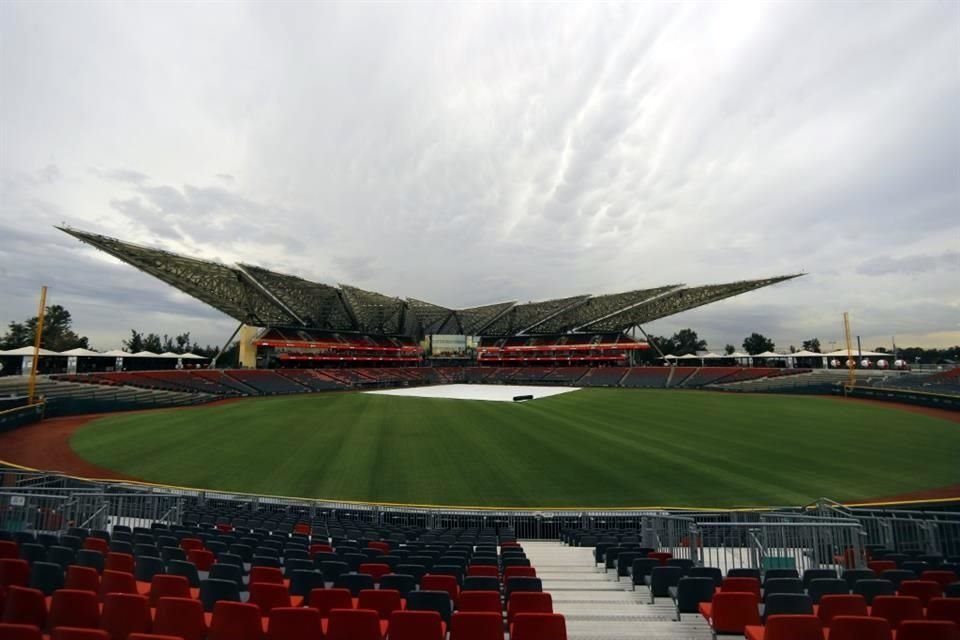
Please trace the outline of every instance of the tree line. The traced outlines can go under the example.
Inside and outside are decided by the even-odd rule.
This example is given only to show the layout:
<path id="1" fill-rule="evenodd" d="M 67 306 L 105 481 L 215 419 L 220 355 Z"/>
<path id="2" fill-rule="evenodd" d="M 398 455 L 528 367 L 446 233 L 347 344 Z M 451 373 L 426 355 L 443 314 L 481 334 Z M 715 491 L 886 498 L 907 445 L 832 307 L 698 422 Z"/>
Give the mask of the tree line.
<path id="1" fill-rule="evenodd" d="M 210 358 L 215 358 L 220 351 L 220 346 L 200 346 L 191 336 L 189 331 L 171 336 L 131 329 L 130 336 L 122 341 L 124 349 L 129 352 L 148 351 L 156 353 L 171 352 L 181 354 L 188 352 Z M 59 352 L 77 348 L 90 348 L 89 339 L 74 332 L 72 314 L 61 305 L 50 305 L 46 309 L 41 347 Z M 700 338 L 696 330 L 685 328 L 668 337 L 649 335 L 649 339 L 665 355 L 685 355 L 707 350 L 707 341 Z M 945 361 L 960 359 L 960 344 L 946 349 L 914 347 L 897 348 L 897 356 L 911 363 L 933 364 Z M 35 315 L 21 322 L 10 321 L 5 335 L 0 336 L 0 350 L 13 349 L 34 344 L 38 320 Z M 774 340 L 754 331 L 742 341 L 742 350 L 751 355 L 775 350 Z M 218 366 L 234 366 L 238 362 L 239 344 L 234 341 L 218 360 Z M 817 336 L 801 342 L 800 350 L 821 353 L 821 343 Z M 641 353 L 640 361 L 651 362 L 660 356 L 655 348 Z M 723 350 L 728 355 L 738 350 L 733 344 L 726 344 Z M 885 347 L 875 347 L 873 351 L 892 354 L 891 350 Z M 792 354 L 799 350 L 791 344 L 788 349 Z"/>
<path id="2" fill-rule="evenodd" d="M 201 346 L 191 338 L 189 331 L 173 336 L 148 333 L 131 329 L 130 337 L 121 341 L 124 350 L 132 353 L 143 351 L 158 353 L 170 352 L 179 354 L 192 353 L 212 359 L 220 353 L 220 346 Z M 61 305 L 51 305 L 46 308 L 40 346 L 45 349 L 60 352 L 76 348 L 92 349 L 88 337 L 79 335 L 73 330 L 73 321 L 71 313 Z M 10 321 L 7 330 L 0 338 L 0 350 L 8 350 L 33 345 L 37 333 L 38 317 L 34 316 L 22 322 Z M 239 344 L 235 342 L 229 346 L 218 360 L 218 366 L 236 366 L 239 356 Z"/>

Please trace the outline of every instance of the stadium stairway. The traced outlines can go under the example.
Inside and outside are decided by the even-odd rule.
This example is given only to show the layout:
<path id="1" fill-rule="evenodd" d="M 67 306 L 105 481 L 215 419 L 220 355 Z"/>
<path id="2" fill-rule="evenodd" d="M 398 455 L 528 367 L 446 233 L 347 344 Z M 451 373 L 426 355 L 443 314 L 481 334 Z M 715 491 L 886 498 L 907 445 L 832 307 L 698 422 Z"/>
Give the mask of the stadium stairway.
<path id="1" fill-rule="evenodd" d="M 565 615 L 569 640 L 707 640 L 711 638 L 710 628 L 701 616 L 686 614 L 679 622 L 674 620 L 674 607 L 670 598 L 660 599 L 649 605 L 649 593 L 645 586 L 632 590 L 629 578 L 618 580 L 615 572 L 605 573 L 602 567 L 594 567 L 591 547 L 566 546 L 561 542 L 523 540 L 522 545 L 543 583 L 543 590 L 552 594 L 554 612 Z"/>

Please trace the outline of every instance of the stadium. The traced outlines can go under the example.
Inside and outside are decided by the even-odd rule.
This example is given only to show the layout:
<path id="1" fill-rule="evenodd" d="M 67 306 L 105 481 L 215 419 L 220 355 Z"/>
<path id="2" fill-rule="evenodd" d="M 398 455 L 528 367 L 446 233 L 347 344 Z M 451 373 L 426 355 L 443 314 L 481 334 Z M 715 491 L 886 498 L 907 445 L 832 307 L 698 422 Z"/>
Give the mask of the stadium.
<path id="1" fill-rule="evenodd" d="M 960 479 L 958 475 L 960 368 L 933 373 L 898 371 L 879 353 L 661 354 L 642 325 L 769 286 L 789 286 L 790 275 L 703 286 L 674 285 L 525 303 L 503 302 L 462 309 L 307 280 L 244 263 L 230 267 L 63 226 L 60 230 L 236 319 L 240 369 L 222 369 L 190 354 L 17 350 L 0 354 L 10 369 L 45 371 L 32 391 L 22 375 L 0 378 L 0 391 L 13 394 L 0 415 L 3 485 L 0 489 L 0 582 L 7 591 L 4 622 L 55 628 L 78 621 L 129 639 L 137 629 L 177 638 L 368 638 L 463 639 L 705 638 L 717 633 L 774 638 L 775 626 L 830 625 L 833 616 L 860 612 L 923 635 L 956 615 L 960 584 Z M 29 603 L 32 594 L 54 598 L 41 619 Z M 106 604 L 74 595 L 90 586 Z"/>

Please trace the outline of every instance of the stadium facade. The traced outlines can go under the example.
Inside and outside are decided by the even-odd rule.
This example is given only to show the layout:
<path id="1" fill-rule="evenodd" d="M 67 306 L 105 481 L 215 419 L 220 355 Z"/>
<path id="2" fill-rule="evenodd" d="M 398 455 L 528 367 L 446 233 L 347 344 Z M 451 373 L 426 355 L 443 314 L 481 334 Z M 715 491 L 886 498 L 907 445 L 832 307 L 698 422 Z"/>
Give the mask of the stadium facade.
<path id="1" fill-rule="evenodd" d="M 519 303 L 510 301 L 457 309 L 414 298 L 401 298 L 346 285 L 329 285 L 243 263 L 231 265 L 176 254 L 69 227 L 57 227 L 64 232 L 111 255 L 217 309 L 245 326 L 264 328 L 253 340 L 258 348 L 279 350 L 289 360 L 311 360 L 333 348 L 348 345 L 347 351 L 370 351 L 370 360 L 396 356 L 408 361 L 415 356 L 416 342 L 434 334 L 478 337 L 480 354 L 505 356 L 512 350 L 526 351 L 527 360 L 550 356 L 540 346 L 561 346 L 575 357 L 578 350 L 604 351 L 596 345 L 618 345 L 617 357 L 647 344 L 627 338 L 627 332 L 646 323 L 794 278 L 795 274 L 693 287 L 675 284 L 602 295 L 585 294 L 536 302 Z M 368 338 L 357 342 L 356 335 Z"/>

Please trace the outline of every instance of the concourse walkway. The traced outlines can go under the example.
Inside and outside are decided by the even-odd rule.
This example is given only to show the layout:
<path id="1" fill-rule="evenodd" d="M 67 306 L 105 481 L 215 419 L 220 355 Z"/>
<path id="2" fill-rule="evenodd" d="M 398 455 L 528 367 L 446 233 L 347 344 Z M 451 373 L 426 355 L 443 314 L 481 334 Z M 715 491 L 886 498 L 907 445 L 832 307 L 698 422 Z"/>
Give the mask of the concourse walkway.
<path id="1" fill-rule="evenodd" d="M 569 640 L 710 640 L 710 629 L 701 616 L 687 613 L 680 622 L 675 621 L 673 603 L 669 598 L 659 599 L 653 605 L 649 604 L 649 591 L 643 586 L 633 591 L 629 578 L 618 580 L 614 572 L 605 573 L 602 567 L 594 567 L 592 548 L 569 547 L 558 541 L 538 541 L 522 540 L 521 544 L 543 583 L 544 591 L 551 592 L 555 612 L 563 614 L 566 619 Z"/>

